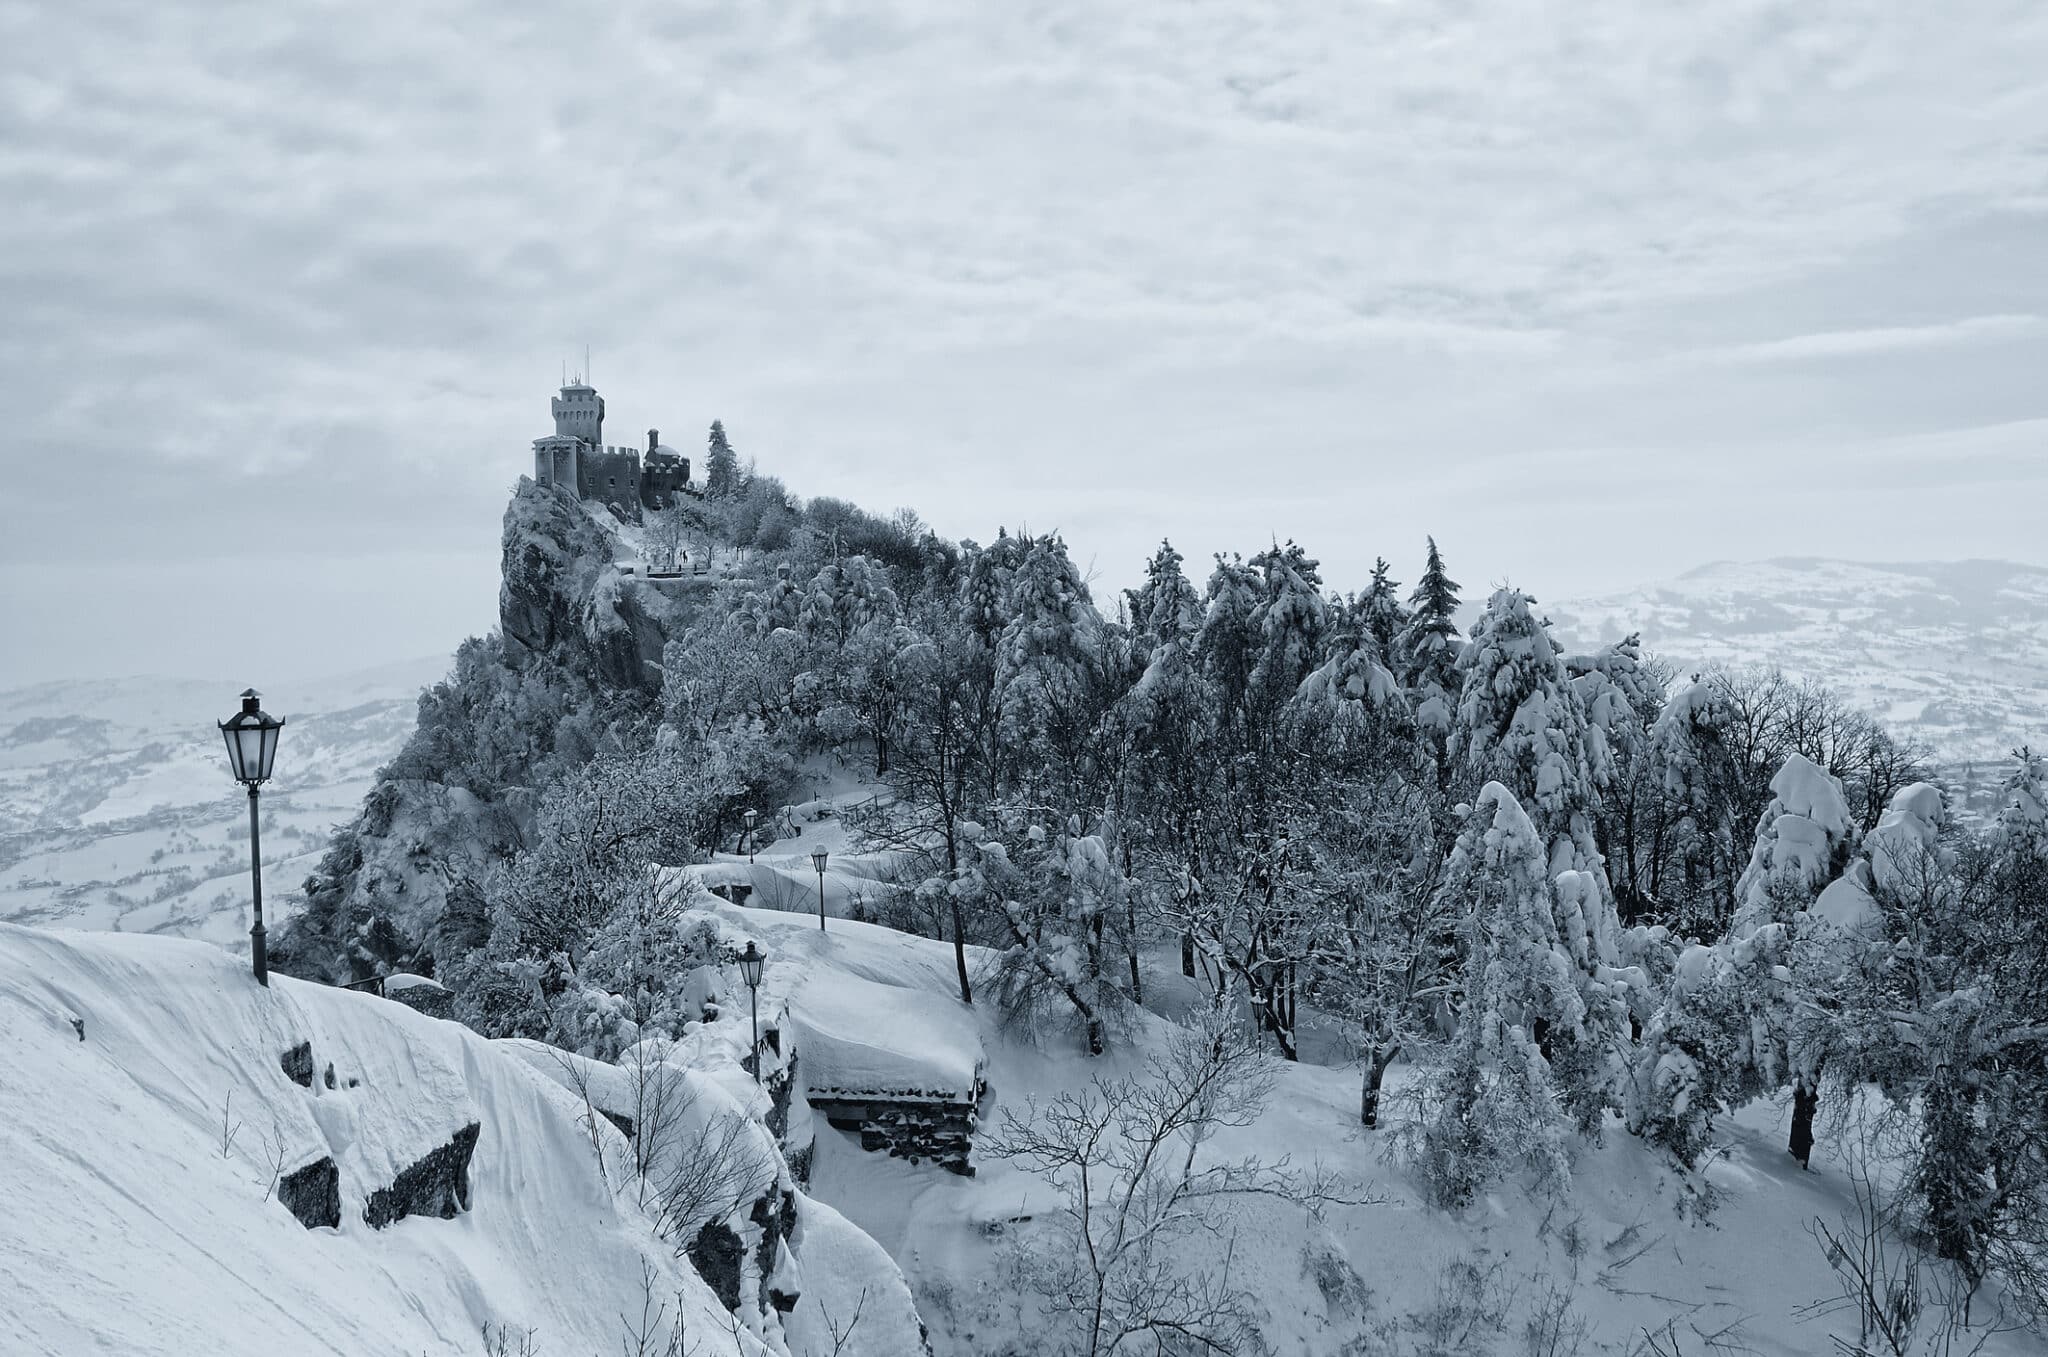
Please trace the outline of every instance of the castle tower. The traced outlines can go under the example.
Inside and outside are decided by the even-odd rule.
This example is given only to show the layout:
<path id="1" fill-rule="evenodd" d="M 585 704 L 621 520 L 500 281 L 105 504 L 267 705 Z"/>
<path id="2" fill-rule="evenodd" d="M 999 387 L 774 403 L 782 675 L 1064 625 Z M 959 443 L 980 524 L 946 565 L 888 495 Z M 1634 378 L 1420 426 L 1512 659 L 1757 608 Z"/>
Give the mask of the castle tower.
<path id="1" fill-rule="evenodd" d="M 579 379 L 562 387 L 559 395 L 550 402 L 558 437 L 574 438 L 594 448 L 602 447 L 602 427 L 605 410 L 605 402 L 588 383 Z"/>

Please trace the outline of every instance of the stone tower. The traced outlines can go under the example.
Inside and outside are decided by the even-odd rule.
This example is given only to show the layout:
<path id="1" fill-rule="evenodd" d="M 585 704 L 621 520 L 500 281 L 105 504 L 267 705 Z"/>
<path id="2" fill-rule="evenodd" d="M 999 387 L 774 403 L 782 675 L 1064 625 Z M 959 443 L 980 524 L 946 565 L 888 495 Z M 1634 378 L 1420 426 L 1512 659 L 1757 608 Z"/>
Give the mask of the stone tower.
<path id="1" fill-rule="evenodd" d="M 594 448 L 602 447 L 602 427 L 605 409 L 605 402 L 587 382 L 580 378 L 561 388 L 560 394 L 551 401 L 557 436 L 573 438 Z"/>

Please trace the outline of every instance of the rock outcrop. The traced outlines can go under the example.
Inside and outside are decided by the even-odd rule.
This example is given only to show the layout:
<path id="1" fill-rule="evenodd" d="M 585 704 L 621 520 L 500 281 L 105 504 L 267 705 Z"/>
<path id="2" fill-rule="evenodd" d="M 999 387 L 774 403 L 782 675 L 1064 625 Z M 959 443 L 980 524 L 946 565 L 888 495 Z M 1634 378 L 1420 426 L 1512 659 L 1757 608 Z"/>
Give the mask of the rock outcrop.
<path id="1" fill-rule="evenodd" d="M 339 1171 L 332 1156 L 324 1156 L 280 1178 L 275 1189 L 278 1199 L 307 1229 L 339 1227 L 340 1222 Z"/>
<path id="2" fill-rule="evenodd" d="M 623 574 L 614 563 L 617 542 L 574 497 L 522 480 L 504 513 L 499 633 L 465 642 L 447 679 L 423 693 L 414 735 L 379 776 L 356 819 L 341 829 L 306 886 L 306 908 L 273 938 L 273 964 L 289 973 L 346 983 L 418 967 L 443 975 L 487 935 L 486 910 L 474 883 L 489 862 L 519 845 L 531 827 L 536 790 L 589 758 L 610 722 L 640 723 L 659 699 L 665 643 L 709 596 Z"/>
<path id="3" fill-rule="evenodd" d="M 468 1208 L 470 1200 L 469 1166 L 480 1132 L 480 1124 L 472 1122 L 458 1131 L 450 1140 L 400 1172 L 391 1185 L 371 1193 L 366 1204 L 364 1218 L 374 1228 L 382 1228 L 409 1215 L 451 1218 Z"/>
<path id="4" fill-rule="evenodd" d="M 288 1079 L 302 1087 L 311 1088 L 313 1080 L 314 1065 L 310 1041 L 302 1041 L 282 1053 L 280 1057 L 280 1067 Z"/>

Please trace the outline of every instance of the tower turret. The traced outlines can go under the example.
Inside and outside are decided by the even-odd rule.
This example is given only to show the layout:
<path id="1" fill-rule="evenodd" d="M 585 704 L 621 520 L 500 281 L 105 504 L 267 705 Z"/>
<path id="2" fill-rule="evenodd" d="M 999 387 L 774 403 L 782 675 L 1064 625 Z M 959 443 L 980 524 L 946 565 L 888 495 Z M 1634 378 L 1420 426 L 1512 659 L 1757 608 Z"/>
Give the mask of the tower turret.
<path id="1" fill-rule="evenodd" d="M 558 436 L 575 438 L 593 447 L 601 447 L 605 402 L 587 382 L 579 379 L 562 387 L 559 395 L 550 402 Z"/>

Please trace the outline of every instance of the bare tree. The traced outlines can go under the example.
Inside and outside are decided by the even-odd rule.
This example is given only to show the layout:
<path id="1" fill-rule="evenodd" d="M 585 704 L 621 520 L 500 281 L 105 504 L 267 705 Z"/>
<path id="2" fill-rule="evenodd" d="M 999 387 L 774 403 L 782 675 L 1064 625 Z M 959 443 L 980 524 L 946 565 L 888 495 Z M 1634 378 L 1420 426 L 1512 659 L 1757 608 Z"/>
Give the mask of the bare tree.
<path id="1" fill-rule="evenodd" d="M 757 1150 L 751 1121 L 740 1111 L 703 1108 L 703 1094 L 688 1070 L 666 1062 L 654 1044 L 643 1042 L 625 1051 L 618 1066 L 605 1066 L 556 1051 L 568 1085 L 584 1103 L 582 1119 L 602 1176 L 612 1191 L 631 1194 L 638 1206 L 652 1215 L 658 1234 L 680 1253 L 705 1221 L 731 1212 L 774 1177 Z M 623 1070 L 624 1080 L 607 1098 L 594 1077 L 608 1069 Z M 608 1121 L 623 1134 L 623 1144 L 602 1128 L 599 1120 Z"/>
<path id="2" fill-rule="evenodd" d="M 841 1357 L 859 1324 L 868 1296 L 868 1289 L 863 1286 L 851 1315 L 843 1326 L 836 1319 L 820 1296 L 816 1301 L 831 1342 L 830 1357 Z"/>
<path id="3" fill-rule="evenodd" d="M 1011 1278 L 1038 1301 L 1049 1324 L 1041 1350 L 1101 1357 L 1114 1353 L 1229 1353 L 1251 1349 L 1257 1342 L 1255 1299 L 1231 1276 L 1233 1243 L 1220 1207 L 1225 1200 L 1254 1195 L 1276 1196 L 1318 1212 L 1329 1204 L 1377 1201 L 1320 1173 L 1304 1175 L 1254 1158 L 1198 1163 L 1203 1145 L 1221 1128 L 1248 1126 L 1255 1118 L 1271 1085 L 1270 1067 L 1236 1025 L 1219 1020 L 1177 1036 L 1140 1076 L 1094 1078 L 1087 1087 L 1005 1115 L 988 1151 L 1042 1175 L 1060 1194 L 1062 1206 L 1044 1227 L 1020 1237 L 1004 1259 Z M 1190 1264 L 1187 1243 L 1197 1233 L 1224 1238 L 1223 1259 L 1212 1267 Z"/>
<path id="4" fill-rule="evenodd" d="M 684 1320 L 684 1298 L 678 1291 L 671 1302 L 656 1300 L 655 1295 L 656 1270 L 650 1262 L 641 1258 L 642 1292 L 640 1311 L 637 1317 L 621 1316 L 622 1335 L 620 1341 L 621 1357 L 694 1357 L 699 1351 L 699 1345 L 688 1340 Z M 668 1322 L 672 1304 L 673 1320 Z"/>
<path id="5" fill-rule="evenodd" d="M 1911 1242 L 1897 1202 L 1881 1196 L 1869 1164 L 1873 1153 L 1867 1133 L 1849 1153 L 1848 1176 L 1852 1190 L 1852 1207 L 1833 1225 L 1816 1216 L 1807 1226 L 1837 1277 L 1840 1294 L 1799 1308 L 1800 1317 L 1811 1320 L 1845 1313 L 1854 1315 L 1858 1331 L 1855 1340 L 1831 1334 L 1829 1340 L 1841 1357 L 1906 1357 L 1915 1352 L 1932 1357 L 1969 1357 L 1982 1351 L 1994 1335 L 2022 1327 L 2000 1315 L 1973 1330 L 1968 1321 L 1968 1303 L 1976 1282 L 1928 1257 Z"/>

